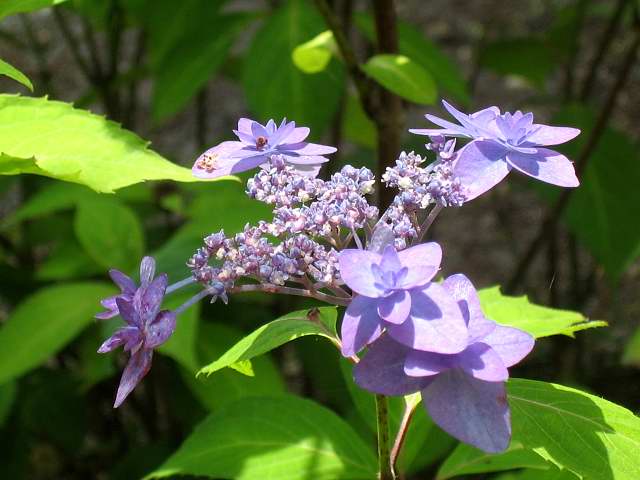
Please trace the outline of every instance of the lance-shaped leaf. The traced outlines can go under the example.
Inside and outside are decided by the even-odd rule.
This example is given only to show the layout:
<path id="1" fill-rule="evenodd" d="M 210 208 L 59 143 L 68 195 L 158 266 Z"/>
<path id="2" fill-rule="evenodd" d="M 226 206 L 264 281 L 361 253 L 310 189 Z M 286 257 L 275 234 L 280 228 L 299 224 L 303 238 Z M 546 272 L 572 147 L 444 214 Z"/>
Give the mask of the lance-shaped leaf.
<path id="1" fill-rule="evenodd" d="M 292 53 L 292 58 L 295 65 L 302 71 L 309 74 L 313 74 L 325 70 L 331 60 L 332 55 L 336 52 L 336 43 L 332 32 L 328 30 L 321 33 L 312 39 L 297 46 Z"/>
<path id="2" fill-rule="evenodd" d="M 248 375 L 252 374 L 248 362 L 252 358 L 272 350 L 290 341 L 303 336 L 312 335 L 319 335 L 331 339 L 335 339 L 335 326 L 337 313 L 335 307 L 322 307 L 317 309 L 296 311 L 279 318 L 262 326 L 238 342 L 218 359 L 201 369 L 197 375 L 208 375 L 223 368 L 230 367 Z"/>
<path id="3" fill-rule="evenodd" d="M 231 478 L 239 480 L 263 480 L 268 478 L 282 480 L 306 480 L 371 479 L 376 478 L 376 462 L 372 452 L 361 439 L 344 421 L 331 411 L 309 400 L 288 395 L 275 397 L 256 397 L 241 399 L 211 415 L 200 424 L 178 450 L 161 466 L 145 479 L 162 478 L 185 474 L 218 478 Z"/>
<path id="4" fill-rule="evenodd" d="M 117 124 L 90 112 L 74 108 L 69 104 L 44 98 L 33 98 L 10 95 L 0 95 L 0 174 L 34 173 L 86 185 L 97 191 L 110 193 L 120 188 L 147 180 L 171 180 L 187 182 L 196 181 L 190 170 L 170 162 L 148 148 L 148 144 L 133 133 L 123 129 Z"/>
<path id="5" fill-rule="evenodd" d="M 30 90 L 33 91 L 33 86 L 29 78 L 25 75 L 19 70 L 7 62 L 0 59 L 0 75 L 4 75 L 9 77 L 25 86 Z"/>
<path id="6" fill-rule="evenodd" d="M 479 294 L 482 308 L 486 316 L 500 324 L 515 327 L 525 331 L 537 338 L 560 334 L 571 336 L 578 331 L 590 328 L 606 326 L 606 322 L 589 320 L 579 313 L 567 310 L 554 309 L 537 305 L 530 302 L 526 296 L 514 297 L 503 295 L 498 286 L 480 290 Z"/>
<path id="7" fill-rule="evenodd" d="M 6 16 L 20 13 L 24 13 L 48 7 L 56 5 L 64 2 L 67 0 L 2 0 L 0 3 L 0 19 Z"/>

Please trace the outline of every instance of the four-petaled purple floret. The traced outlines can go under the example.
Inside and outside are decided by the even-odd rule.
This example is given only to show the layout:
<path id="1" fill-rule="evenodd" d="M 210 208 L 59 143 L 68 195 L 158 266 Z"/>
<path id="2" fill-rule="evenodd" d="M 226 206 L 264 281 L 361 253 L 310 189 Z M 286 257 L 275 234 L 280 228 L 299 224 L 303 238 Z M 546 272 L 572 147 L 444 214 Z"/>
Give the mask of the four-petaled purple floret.
<path id="1" fill-rule="evenodd" d="M 354 368 L 354 379 L 359 386 L 375 393 L 386 395 L 407 395 L 420 390 L 424 405 L 432 419 L 445 431 L 462 441 L 490 453 L 502 452 L 508 447 L 511 436 L 510 412 L 504 383 L 509 377 L 507 368 L 521 361 L 533 348 L 534 340 L 530 335 L 518 329 L 499 325 L 485 317 L 481 309 L 478 294 L 469 279 L 461 274 L 448 277 L 441 286 L 455 301 L 466 324 L 465 346 L 459 353 L 445 354 L 414 349 L 396 341 L 391 335 L 385 335 L 372 345 L 364 357 Z"/>
<path id="2" fill-rule="evenodd" d="M 412 348 L 443 353 L 456 353 L 464 349 L 467 341 L 465 324 L 456 304 L 442 286 L 431 281 L 439 269 L 442 253 L 440 246 L 432 242 L 414 246 L 398 253 L 392 245 L 385 246 L 382 253 L 372 251 L 351 249 L 343 250 L 339 255 L 340 274 L 344 282 L 357 294 L 346 310 L 341 329 L 343 355 L 350 357 L 378 338 L 385 328 L 391 337 Z"/>

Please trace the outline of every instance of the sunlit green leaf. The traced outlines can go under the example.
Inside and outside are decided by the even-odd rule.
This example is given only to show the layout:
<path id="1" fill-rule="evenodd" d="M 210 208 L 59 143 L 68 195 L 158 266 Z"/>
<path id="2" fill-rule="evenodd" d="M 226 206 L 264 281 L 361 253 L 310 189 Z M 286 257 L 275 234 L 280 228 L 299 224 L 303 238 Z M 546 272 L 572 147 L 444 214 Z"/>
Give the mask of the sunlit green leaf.
<path id="1" fill-rule="evenodd" d="M 29 78 L 20 71 L 8 63 L 0 59 L 0 75 L 4 75 L 9 77 L 27 87 L 29 90 L 33 91 L 33 86 Z"/>
<path id="2" fill-rule="evenodd" d="M 0 20 L 6 16 L 20 13 L 24 13 L 59 4 L 64 2 L 67 0 L 2 0 L 0 3 Z"/>
<path id="3" fill-rule="evenodd" d="M 507 296 L 500 293 L 500 287 L 497 286 L 480 290 L 479 294 L 483 310 L 488 317 L 501 324 L 518 328 L 527 332 L 536 338 L 559 334 L 571 336 L 578 331 L 590 328 L 606 326 L 606 322 L 589 320 L 581 314 L 576 312 L 545 307 L 531 303 L 526 296 L 516 297 Z"/>
<path id="4" fill-rule="evenodd" d="M 0 383 L 4 383 L 25 373 L 55 354 L 80 332 L 85 327 L 93 321 L 93 317 L 100 309 L 99 300 L 113 294 L 115 289 L 109 285 L 94 282 L 62 284 L 44 288 L 31 295 L 12 312 L 8 320 L 0 329 Z"/>
<path id="5" fill-rule="evenodd" d="M 221 357 L 199 370 L 198 375 L 204 374 L 209 375 L 223 368 L 232 367 L 239 362 L 258 356 L 302 336 L 311 335 L 319 335 L 330 339 L 335 337 L 335 326 L 337 313 L 335 307 L 322 307 L 318 309 L 295 311 L 264 325 L 242 339 L 224 353 Z"/>
<path id="6" fill-rule="evenodd" d="M 255 396 L 273 396 L 284 392 L 284 384 L 278 370 L 267 354 L 252 360 L 253 376 L 247 376 L 229 369 L 223 369 L 210 376 L 204 376 L 194 377 L 195 369 L 185 374 L 184 379 L 201 403 L 212 411 L 244 397 Z M 222 355 L 228 347 L 242 338 L 242 332 L 223 324 L 204 323 L 200 327 L 198 334 L 198 348 L 199 358 L 204 361 Z"/>
<path id="7" fill-rule="evenodd" d="M 346 423 L 331 411 L 309 400 L 291 396 L 259 397 L 241 399 L 211 415 L 201 423 L 173 456 L 147 478 L 163 478 L 181 474 L 202 475 L 217 478 L 231 478 L 239 480 L 263 480 L 269 478 L 281 480 L 306 480 L 372 479 L 376 477 L 376 462 L 372 452 Z"/>
<path id="8" fill-rule="evenodd" d="M 585 478 L 604 480 L 632 480 L 640 478 L 640 464 L 637 460 L 640 449 L 640 419 L 627 409 L 599 397 L 564 386 L 529 380 L 513 379 L 508 382 L 509 403 L 512 411 L 513 439 L 559 467 L 568 469 Z"/>
<path id="9" fill-rule="evenodd" d="M 337 49 L 333 35 L 330 29 L 319 34 L 311 40 L 297 46 L 292 53 L 292 58 L 295 65 L 302 71 L 309 74 L 313 74 L 325 70 L 331 60 L 332 56 Z"/>
<path id="10" fill-rule="evenodd" d="M 437 97 L 437 87 L 430 73 L 414 61 L 404 55 L 380 54 L 370 58 L 362 67 L 367 74 L 387 89 L 408 100 L 420 104 L 433 104 Z"/>
<path id="11" fill-rule="evenodd" d="M 67 103 L 39 98 L 33 98 L 0 94 L 0 174 L 34 173 L 72 182 L 84 184 L 99 192 L 112 192 L 117 189 L 147 180 L 169 179 L 186 182 L 196 181 L 190 170 L 170 162 L 148 148 L 147 143 L 131 132 L 124 130 L 117 124 L 83 110 L 75 109 Z"/>
<path id="12" fill-rule="evenodd" d="M 534 451 L 525 448 L 516 442 L 512 442 L 508 450 L 501 454 L 488 454 L 462 442 L 451 454 L 439 468 L 436 480 L 443 480 L 462 475 L 467 475 L 476 473 L 495 472 L 520 468 L 536 469 L 536 471 L 549 469 L 550 464 Z"/>

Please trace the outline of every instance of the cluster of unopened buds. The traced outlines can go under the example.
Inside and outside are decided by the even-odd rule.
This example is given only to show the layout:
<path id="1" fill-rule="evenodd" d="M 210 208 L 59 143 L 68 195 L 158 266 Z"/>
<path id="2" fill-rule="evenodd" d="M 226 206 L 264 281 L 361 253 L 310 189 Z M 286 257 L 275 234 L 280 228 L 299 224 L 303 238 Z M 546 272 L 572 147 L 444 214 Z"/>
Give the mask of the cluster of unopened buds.
<path id="1" fill-rule="evenodd" d="M 316 178 L 321 166 L 336 148 L 305 142 L 310 130 L 285 121 L 278 125 L 271 120 L 265 125 L 244 118 L 238 122 L 237 141 L 225 141 L 202 154 L 193 165 L 194 176 L 208 179 L 260 168 L 247 182 L 246 193 L 252 198 L 273 206 L 273 220 L 245 226 L 244 231 L 228 236 L 222 231 L 210 234 L 187 262 L 192 275 L 168 287 L 166 275 L 155 276 L 155 262 L 146 256 L 141 265 L 141 282 L 139 286 L 119 271 L 110 272 L 122 293 L 102 301 L 107 310 L 97 317 L 108 318 L 120 314 L 127 323 L 100 347 L 101 354 L 122 345 L 131 356 L 118 389 L 115 406 L 119 406 L 150 368 L 152 351 L 171 336 L 179 313 L 204 298 L 227 300 L 231 294 L 253 291 L 299 295 L 346 307 L 339 341 L 343 355 L 355 361 L 354 380 L 363 388 L 382 395 L 406 395 L 421 391 L 423 403 L 433 420 L 452 436 L 490 453 L 507 449 L 511 435 L 510 416 L 504 384 L 509 375 L 507 369 L 525 357 L 533 347 L 533 338 L 525 332 L 496 324 L 483 314 L 475 287 L 463 273 L 437 281 L 443 251 L 437 243 L 420 243 L 442 208 L 463 205 L 498 184 L 512 169 L 548 183 L 571 188 L 579 185 L 571 160 L 545 146 L 561 144 L 580 134 L 578 129 L 534 124 L 532 113 L 502 113 L 496 106 L 468 115 L 443 102 L 458 124 L 427 114 L 427 119 L 441 128 L 409 131 L 430 137 L 424 155 L 401 152 L 394 167 L 387 168 L 381 179 L 387 187 L 399 190 L 392 203 L 382 215 L 369 199 L 374 190 L 374 175 L 369 169 L 346 166 L 326 180 Z M 203 286 L 201 291 L 173 312 L 159 310 L 165 295 L 194 282 Z M 468 143 L 457 149 L 456 139 L 468 139 Z"/>

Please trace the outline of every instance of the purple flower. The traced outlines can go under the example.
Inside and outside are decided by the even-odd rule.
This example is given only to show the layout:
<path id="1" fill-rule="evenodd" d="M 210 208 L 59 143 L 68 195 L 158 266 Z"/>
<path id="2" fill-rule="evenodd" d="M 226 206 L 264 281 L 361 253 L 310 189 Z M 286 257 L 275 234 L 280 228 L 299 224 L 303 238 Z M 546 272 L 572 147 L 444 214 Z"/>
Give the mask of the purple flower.
<path id="1" fill-rule="evenodd" d="M 347 308 L 341 326 L 342 354 L 350 357 L 377 339 L 385 327 L 391 337 L 412 348 L 443 353 L 458 353 L 467 346 L 467 328 L 455 302 L 441 285 L 430 282 L 439 269 L 442 253 L 439 244 L 431 242 L 397 252 L 393 246 L 387 245 L 381 254 L 373 251 L 348 249 L 340 252 L 339 257 L 340 274 L 344 282 L 357 294 Z"/>
<path id="2" fill-rule="evenodd" d="M 94 316 L 98 319 L 109 319 L 118 315 L 119 311 L 116 300 L 119 297 L 127 301 L 131 301 L 137 289 L 135 282 L 129 277 L 122 272 L 116 269 L 112 269 L 108 272 L 111 278 L 120 289 L 121 293 L 104 299 L 99 303 L 108 310 Z M 151 257 L 144 257 L 141 262 L 140 269 L 140 275 L 141 287 L 145 287 L 149 285 L 153 279 L 155 272 L 155 260 Z"/>
<path id="3" fill-rule="evenodd" d="M 475 198 L 490 189 L 502 180 L 513 169 L 542 181 L 564 187 L 575 187 L 579 185 L 572 162 L 568 158 L 556 151 L 543 147 L 565 143 L 580 134 L 580 129 L 565 127 L 557 127 L 533 123 L 533 114 L 520 112 L 500 114 L 498 107 L 490 107 L 468 116 L 443 100 L 443 105 L 460 124 L 455 124 L 431 115 L 426 115 L 427 119 L 441 127 L 440 129 L 412 129 L 411 132 L 422 135 L 439 135 L 472 138 L 473 140 L 459 151 L 455 165 L 454 172 L 466 189 L 465 194 L 467 201 Z"/>
<path id="4" fill-rule="evenodd" d="M 134 290 L 134 294 L 116 296 L 114 300 L 118 311 L 126 323 L 124 327 L 120 328 L 99 347 L 98 353 L 108 353 L 121 346 L 131 355 L 120 382 L 114 405 L 117 409 L 150 369 L 154 349 L 166 341 L 174 331 L 176 323 L 176 315 L 168 310 L 160 311 L 161 306 L 167 285 L 167 274 L 162 274 L 154 279 L 155 263 L 151 257 L 145 257 L 141 266 L 141 286 Z"/>
<path id="5" fill-rule="evenodd" d="M 486 452 L 495 453 L 503 451 L 508 447 L 511 435 L 510 414 L 504 383 L 508 377 L 507 368 L 517 363 L 531 351 L 535 342 L 530 335 L 517 329 L 496 324 L 483 315 L 476 290 L 466 276 L 458 274 L 446 279 L 442 286 L 456 301 L 467 325 L 469 334 L 467 347 L 457 354 L 445 354 L 415 350 L 395 341 L 390 335 L 386 335 L 371 346 L 366 355 L 354 368 L 354 379 L 359 386 L 376 393 L 388 395 L 403 395 L 421 391 L 424 406 L 434 421 L 449 434 Z"/>
<path id="6" fill-rule="evenodd" d="M 296 167 L 300 171 L 316 177 L 321 164 L 329 161 L 324 155 L 334 153 L 337 149 L 333 147 L 311 143 L 305 141 L 310 132 L 308 127 L 296 127 L 295 122 L 286 122 L 285 118 L 278 127 L 272 119 L 265 125 L 249 119 L 241 118 L 238 122 L 238 129 L 233 131 L 240 141 L 226 141 L 208 150 L 198 157 L 192 169 L 194 176 L 201 178 L 215 178 L 252 169 L 267 162 L 272 155 L 282 155 L 285 160 Z"/>

